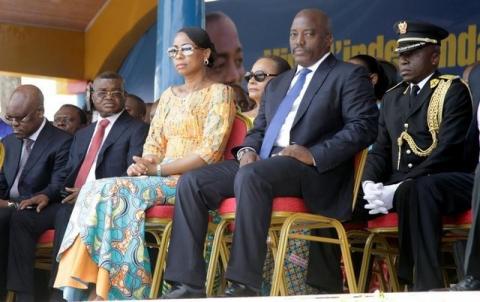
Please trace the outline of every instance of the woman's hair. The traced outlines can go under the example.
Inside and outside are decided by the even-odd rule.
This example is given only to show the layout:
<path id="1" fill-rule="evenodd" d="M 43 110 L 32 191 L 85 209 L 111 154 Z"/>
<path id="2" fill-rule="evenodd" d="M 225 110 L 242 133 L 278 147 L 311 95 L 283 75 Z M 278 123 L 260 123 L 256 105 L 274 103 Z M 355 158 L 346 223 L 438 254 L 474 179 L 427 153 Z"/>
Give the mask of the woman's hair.
<path id="1" fill-rule="evenodd" d="M 216 57 L 216 52 L 215 47 L 210 38 L 207 32 L 201 28 L 197 27 L 185 27 L 181 29 L 176 33 L 185 33 L 191 41 L 192 40 L 199 48 L 208 49 L 212 50 L 208 59 L 209 63 L 205 66 L 212 67 Z"/>
<path id="2" fill-rule="evenodd" d="M 273 61 L 274 61 L 277 70 L 276 73 L 279 74 L 280 74 L 291 69 L 291 68 L 288 62 L 284 59 L 278 56 L 274 55 L 266 55 L 268 56 L 263 56 L 258 59 L 257 61 L 261 59 L 269 59 Z"/>
<path id="3" fill-rule="evenodd" d="M 377 60 L 373 57 L 368 55 L 360 54 L 349 59 L 352 60 L 357 60 L 361 61 L 363 66 L 368 70 L 369 74 L 377 74 L 378 80 L 374 87 L 375 95 L 378 100 L 382 100 L 383 96 L 388 88 L 388 80 L 383 69 Z"/>

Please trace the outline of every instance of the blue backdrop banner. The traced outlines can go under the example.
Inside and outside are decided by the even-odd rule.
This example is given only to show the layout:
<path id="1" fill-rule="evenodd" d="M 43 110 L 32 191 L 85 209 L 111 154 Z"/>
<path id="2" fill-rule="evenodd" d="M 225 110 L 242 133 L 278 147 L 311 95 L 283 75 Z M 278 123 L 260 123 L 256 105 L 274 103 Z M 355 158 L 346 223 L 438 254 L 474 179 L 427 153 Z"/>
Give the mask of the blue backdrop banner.
<path id="1" fill-rule="evenodd" d="M 301 9 L 312 7 L 323 9 L 331 18 L 334 38 L 332 52 L 340 59 L 347 60 L 354 55 L 365 53 L 396 64 L 398 59 L 393 51 L 396 46 L 393 24 L 397 21 L 406 19 L 430 22 L 446 28 L 451 34 L 442 43 L 442 52 L 440 66 L 441 71 L 446 73 L 461 74 L 464 67 L 480 60 L 480 1 L 474 0 L 465 1 L 459 0 L 405 0 L 399 1 L 385 0 L 261 0 L 225 0 L 205 3 L 206 13 L 219 10 L 230 16 L 236 24 L 244 50 L 245 68 L 249 70 L 255 59 L 265 54 L 274 54 L 282 56 L 293 64 L 293 59 L 289 53 L 288 36 L 290 26 L 294 16 Z M 143 70 L 136 70 L 135 79 L 145 79 L 144 83 L 153 83 L 154 75 L 150 67 Z M 146 65 L 155 63 L 155 56 L 150 56 L 150 52 L 140 54 L 139 60 L 147 61 Z M 144 93 L 151 95 L 153 100 L 153 87 Z M 155 47 L 155 41 L 141 43 L 149 43 L 150 47 Z M 126 63 L 136 51 L 132 50 Z M 141 85 L 139 89 L 144 90 L 146 85 Z M 129 82 L 130 74 L 126 80 Z"/>

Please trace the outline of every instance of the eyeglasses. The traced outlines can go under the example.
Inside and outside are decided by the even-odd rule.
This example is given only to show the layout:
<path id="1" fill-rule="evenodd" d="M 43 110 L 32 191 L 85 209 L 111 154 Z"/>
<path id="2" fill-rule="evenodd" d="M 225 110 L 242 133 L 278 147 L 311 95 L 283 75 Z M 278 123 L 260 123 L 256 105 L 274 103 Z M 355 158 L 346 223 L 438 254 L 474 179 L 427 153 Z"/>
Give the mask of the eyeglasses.
<path id="1" fill-rule="evenodd" d="M 245 73 L 244 77 L 247 82 L 253 77 L 257 82 L 262 82 L 269 76 L 276 76 L 279 74 L 273 74 L 265 73 L 265 72 L 261 70 L 256 70 L 258 71 L 252 72 L 250 71 Z"/>
<path id="2" fill-rule="evenodd" d="M 167 53 L 170 58 L 175 58 L 179 52 L 180 50 L 184 56 L 190 56 L 194 53 L 194 49 L 201 49 L 198 47 L 196 47 L 190 44 L 184 44 L 179 48 L 175 46 L 170 47 L 167 49 Z"/>
<path id="3" fill-rule="evenodd" d="M 107 97 L 109 95 L 113 98 L 119 98 L 123 96 L 124 95 L 124 91 L 118 90 L 110 91 L 104 90 L 100 90 L 102 91 L 95 91 L 94 94 L 97 97 L 101 99 L 103 99 Z"/>
<path id="4" fill-rule="evenodd" d="M 22 117 L 14 117 L 7 115 L 5 117 L 6 121 L 11 124 L 15 123 L 14 122 L 18 123 L 25 124 L 31 121 L 32 117 L 32 114 L 36 112 L 41 109 L 36 109 L 27 114 Z"/>

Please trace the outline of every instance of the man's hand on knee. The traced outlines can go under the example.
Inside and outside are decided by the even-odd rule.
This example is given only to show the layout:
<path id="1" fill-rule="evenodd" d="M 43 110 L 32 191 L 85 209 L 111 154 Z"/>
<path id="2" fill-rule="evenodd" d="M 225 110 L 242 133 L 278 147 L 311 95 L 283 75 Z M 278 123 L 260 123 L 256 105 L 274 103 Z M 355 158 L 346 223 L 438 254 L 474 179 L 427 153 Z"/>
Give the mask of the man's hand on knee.
<path id="1" fill-rule="evenodd" d="M 314 165 L 314 160 L 313 156 L 310 151 L 306 148 L 300 145 L 293 144 L 286 147 L 281 151 L 277 154 L 280 156 L 289 156 L 294 158 L 307 165 Z"/>

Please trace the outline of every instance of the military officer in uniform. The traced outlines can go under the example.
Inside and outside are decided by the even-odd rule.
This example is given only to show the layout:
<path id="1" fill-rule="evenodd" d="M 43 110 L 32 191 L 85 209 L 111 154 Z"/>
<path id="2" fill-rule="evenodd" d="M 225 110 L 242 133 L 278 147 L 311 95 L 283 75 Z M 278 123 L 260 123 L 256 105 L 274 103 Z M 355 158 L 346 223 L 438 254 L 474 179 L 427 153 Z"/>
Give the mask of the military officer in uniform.
<path id="1" fill-rule="evenodd" d="M 370 215 L 385 214 L 391 211 L 397 212 L 399 233 L 400 259 L 399 278 L 408 284 L 413 286 L 412 290 L 427 290 L 443 286 L 440 263 L 441 217 L 469 210 L 473 180 L 470 173 L 462 173 L 471 169 L 463 164 L 465 135 L 472 119 L 472 101 L 467 87 L 458 77 L 440 74 L 437 70 L 440 58 L 440 42 L 449 35 L 446 30 L 435 25 L 422 22 L 400 21 L 393 26 L 399 36 L 396 51 L 399 56 L 399 69 L 403 81 L 391 89 L 385 94 L 380 114 L 378 136 L 368 156 L 362 183 L 364 207 Z"/>

